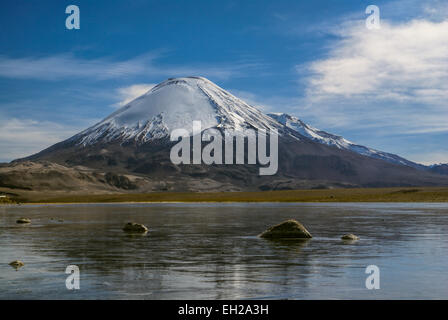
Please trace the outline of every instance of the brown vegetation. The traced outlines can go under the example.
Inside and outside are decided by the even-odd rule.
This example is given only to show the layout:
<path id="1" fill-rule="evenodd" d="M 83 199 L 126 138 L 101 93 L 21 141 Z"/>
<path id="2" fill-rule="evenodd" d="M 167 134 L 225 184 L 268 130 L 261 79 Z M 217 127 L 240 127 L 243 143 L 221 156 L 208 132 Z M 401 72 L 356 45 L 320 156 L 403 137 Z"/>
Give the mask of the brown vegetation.
<path id="1" fill-rule="evenodd" d="M 97 194 L 71 194 L 62 192 L 58 193 L 20 192 L 16 192 L 15 199 L 21 202 L 34 203 L 96 203 L 119 202 L 448 202 L 448 188 L 444 187 L 427 187 L 417 188 L 364 188 L 342 189 L 302 190 L 269 191 L 253 192 L 218 192 L 200 193 L 186 192 L 182 193 L 174 192 L 140 193 L 129 193 L 125 194 L 121 193 Z"/>

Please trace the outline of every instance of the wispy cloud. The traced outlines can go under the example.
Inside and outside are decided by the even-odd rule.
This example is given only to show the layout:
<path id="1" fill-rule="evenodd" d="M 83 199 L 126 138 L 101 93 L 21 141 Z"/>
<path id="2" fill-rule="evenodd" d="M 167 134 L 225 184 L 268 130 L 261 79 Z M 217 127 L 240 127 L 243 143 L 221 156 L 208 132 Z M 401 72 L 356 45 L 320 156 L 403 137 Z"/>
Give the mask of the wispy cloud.
<path id="1" fill-rule="evenodd" d="M 164 65 L 155 60 L 161 58 L 159 54 L 149 53 L 129 59 L 120 60 L 104 57 L 94 59 L 78 58 L 71 54 L 63 54 L 40 57 L 33 57 L 13 58 L 5 56 L 0 56 L 0 77 L 20 79 L 31 79 L 55 81 L 63 79 L 84 78 L 95 80 L 100 80 L 117 79 L 125 77 L 139 76 L 154 77 L 173 77 L 193 75 L 199 75 L 216 79 L 227 79 L 231 77 L 241 77 L 247 75 L 248 71 L 261 68 L 262 64 L 255 62 L 237 62 L 230 64 L 206 65 L 205 64 L 186 66 L 178 65 Z"/>
<path id="2" fill-rule="evenodd" d="M 360 127 L 365 126 L 387 127 L 392 132 L 415 133 L 432 131 L 448 131 L 446 120 L 448 116 L 447 102 L 448 98 L 448 20 L 434 22 L 427 20 L 420 19 L 394 24 L 383 20 L 381 30 L 366 30 L 363 21 L 356 21 L 346 25 L 338 34 L 339 40 L 334 43 L 325 59 L 315 61 L 308 66 L 308 76 L 304 79 L 307 89 L 303 112 L 318 119 L 320 123 L 334 127 L 351 125 Z M 303 76 L 303 68 L 297 70 Z"/>
<path id="3" fill-rule="evenodd" d="M 81 127 L 71 127 L 53 122 L 47 121 L 37 121 L 29 119 L 7 118 L 2 116 L 0 120 L 0 162 L 5 162 L 30 155 L 38 152 L 48 147 L 53 144 L 63 140 L 73 135 L 82 129 Z"/>
<path id="4" fill-rule="evenodd" d="M 447 163 L 448 159 L 448 151 L 438 151 L 440 152 L 435 152 L 421 153 L 414 155 L 412 155 L 408 158 L 413 161 L 427 165 L 445 163 Z"/>
<path id="5" fill-rule="evenodd" d="M 154 87 L 157 84 L 153 83 L 146 83 L 142 84 L 135 84 L 130 86 L 118 88 L 116 91 L 117 91 L 117 96 L 120 101 L 118 103 L 111 105 L 114 107 L 121 107 L 127 104 L 138 97 L 144 94 Z"/>
<path id="6" fill-rule="evenodd" d="M 58 80 L 66 78 L 91 78 L 101 80 L 140 74 L 147 72 L 156 56 L 150 54 L 137 57 L 132 59 L 119 61 L 108 58 L 90 59 L 75 58 L 72 54 L 61 54 L 42 57 L 11 58 L 6 56 L 0 56 L 0 76 L 8 78 L 48 80 Z"/>

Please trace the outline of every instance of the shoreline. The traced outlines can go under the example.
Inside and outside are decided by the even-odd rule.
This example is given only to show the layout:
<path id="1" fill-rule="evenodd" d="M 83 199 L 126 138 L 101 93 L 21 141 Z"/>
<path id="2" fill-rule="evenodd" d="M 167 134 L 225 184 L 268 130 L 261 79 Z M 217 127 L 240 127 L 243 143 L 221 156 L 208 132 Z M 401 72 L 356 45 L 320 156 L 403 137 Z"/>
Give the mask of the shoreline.
<path id="1" fill-rule="evenodd" d="M 293 190 L 244 192 L 210 192 L 206 193 L 184 192 L 133 193 L 101 194 L 92 195 L 86 194 L 79 194 L 43 193 L 24 192 L 10 199 L 19 204 L 41 205 L 50 204 L 79 204 L 102 203 L 106 204 L 113 203 L 129 204 L 144 203 L 249 203 L 345 203 L 353 202 L 382 203 L 414 202 L 441 203 L 448 202 L 448 187 L 409 187 L 407 188 L 369 188 L 335 189 Z M 17 204 L 4 204 L 8 206 Z"/>
<path id="2" fill-rule="evenodd" d="M 254 204 L 258 203 L 275 204 L 283 203 L 288 204 L 349 204 L 365 204 L 369 203 L 388 204 L 411 203 L 442 204 L 448 203 L 448 201 L 343 201 L 279 201 L 190 201 L 186 202 L 178 201 L 167 201 L 163 202 L 157 201 L 147 201 L 145 202 L 51 202 L 45 203 L 35 202 L 16 204 L 6 205 L 0 204 L 0 208 L 3 207 L 37 206 L 47 206 L 70 205 L 115 205 L 113 204 L 122 205 L 145 204 L 237 204 L 239 203 Z"/>

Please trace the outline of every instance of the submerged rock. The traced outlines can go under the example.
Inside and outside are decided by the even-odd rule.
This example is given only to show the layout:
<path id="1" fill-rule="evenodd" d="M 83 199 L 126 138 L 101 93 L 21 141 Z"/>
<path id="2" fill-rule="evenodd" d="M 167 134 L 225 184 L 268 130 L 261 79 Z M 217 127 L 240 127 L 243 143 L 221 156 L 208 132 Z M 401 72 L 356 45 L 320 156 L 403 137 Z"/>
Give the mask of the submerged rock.
<path id="1" fill-rule="evenodd" d="M 258 236 L 262 238 L 273 239 L 308 239 L 313 237 L 306 229 L 302 224 L 295 220 L 291 219 L 270 228 Z"/>
<path id="2" fill-rule="evenodd" d="M 31 220 L 27 218 L 20 218 L 15 222 L 21 224 L 26 224 L 31 223 Z"/>
<path id="3" fill-rule="evenodd" d="M 9 263 L 9 265 L 17 269 L 24 266 L 24 263 L 21 261 L 17 260 L 15 261 L 11 261 L 13 262 Z"/>
<path id="4" fill-rule="evenodd" d="M 127 232 L 131 232 L 146 233 L 148 230 L 148 228 L 142 224 L 135 223 L 131 222 L 129 222 L 124 226 L 123 231 Z"/>
<path id="5" fill-rule="evenodd" d="M 342 236 L 341 239 L 344 240 L 359 240 L 359 237 L 355 236 L 357 235 L 351 234 L 346 234 Z"/>

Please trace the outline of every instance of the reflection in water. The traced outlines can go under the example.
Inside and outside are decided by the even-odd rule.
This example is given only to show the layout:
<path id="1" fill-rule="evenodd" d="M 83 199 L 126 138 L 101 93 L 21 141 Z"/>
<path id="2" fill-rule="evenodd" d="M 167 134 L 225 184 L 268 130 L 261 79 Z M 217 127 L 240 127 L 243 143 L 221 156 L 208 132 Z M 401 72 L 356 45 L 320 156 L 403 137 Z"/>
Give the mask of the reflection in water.
<path id="1" fill-rule="evenodd" d="M 446 250 L 448 246 L 448 205 L 443 204 L 127 204 L 108 205 L 83 205 L 2 207 L 0 211 L 0 298 L 29 298 L 33 299 L 62 298 L 94 299 L 99 298 L 140 299 L 233 299 L 256 298 L 281 299 L 350 298 L 447 298 Z M 306 241 L 287 240 L 279 241 L 261 239 L 256 236 L 268 227 L 290 218 L 298 219 L 315 237 Z M 81 273 L 81 290 L 69 291 L 65 288 L 65 267 L 70 264 L 79 265 Z M 365 267 L 371 264 L 379 265 L 381 272 L 381 290 L 365 289 Z M 127 221 L 134 221 L 150 227 L 148 234 L 129 234 L 121 231 Z M 353 242 L 340 240 L 341 234 L 354 233 L 362 239 Z M 7 264 L 14 260 L 22 260 L 26 265 L 16 272 Z M 17 225 L 14 220 L 24 215 L 33 221 L 30 225 Z"/>

